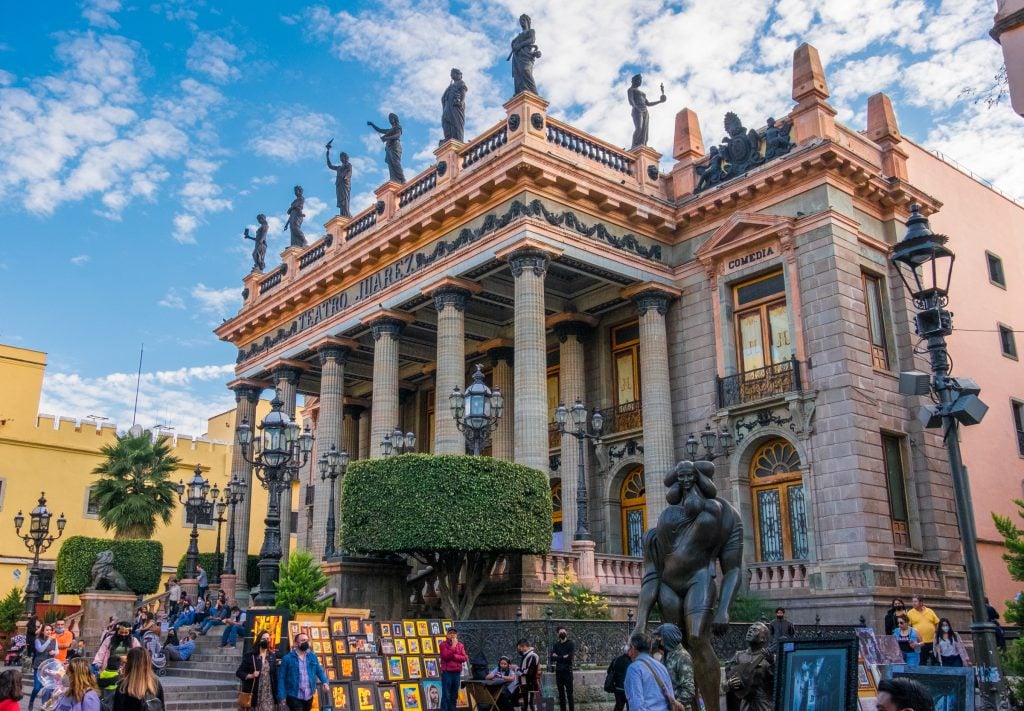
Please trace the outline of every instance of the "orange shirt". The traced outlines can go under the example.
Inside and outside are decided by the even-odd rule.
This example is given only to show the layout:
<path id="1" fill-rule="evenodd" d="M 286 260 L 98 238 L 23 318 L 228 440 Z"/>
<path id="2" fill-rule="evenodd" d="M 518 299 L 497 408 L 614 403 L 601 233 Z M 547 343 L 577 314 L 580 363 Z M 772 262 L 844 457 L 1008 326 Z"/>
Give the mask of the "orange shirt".
<path id="1" fill-rule="evenodd" d="M 58 648 L 58 653 L 55 657 L 63 663 L 67 663 L 67 657 L 68 649 L 74 645 L 74 635 L 66 627 L 64 632 L 60 634 L 54 633 L 54 638 L 57 642 Z"/>

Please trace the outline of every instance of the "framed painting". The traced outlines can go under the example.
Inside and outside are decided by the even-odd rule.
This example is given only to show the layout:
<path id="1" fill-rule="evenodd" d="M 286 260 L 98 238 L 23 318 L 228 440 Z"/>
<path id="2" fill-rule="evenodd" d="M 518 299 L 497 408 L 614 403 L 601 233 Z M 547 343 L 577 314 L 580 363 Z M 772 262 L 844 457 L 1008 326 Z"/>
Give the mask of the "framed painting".
<path id="1" fill-rule="evenodd" d="M 436 657 L 425 657 L 423 660 L 423 675 L 425 679 L 440 679 L 440 665 Z"/>
<path id="2" fill-rule="evenodd" d="M 392 623 L 392 636 L 397 638 L 404 636 L 404 630 L 403 626 L 401 622 L 396 621 Z"/>
<path id="3" fill-rule="evenodd" d="M 343 656 L 338 656 L 337 660 L 338 677 L 339 681 L 349 681 L 355 679 L 355 659 L 353 656 L 345 655 Z"/>
<path id="4" fill-rule="evenodd" d="M 418 680 L 423 678 L 422 659 L 418 656 L 406 656 L 406 664 L 407 678 Z"/>
<path id="5" fill-rule="evenodd" d="M 378 711 L 400 711 L 398 699 L 398 688 L 397 684 L 380 684 L 377 688 Z"/>
<path id="6" fill-rule="evenodd" d="M 408 638 L 406 642 L 409 654 L 413 655 L 417 655 L 421 653 L 420 643 L 418 638 Z"/>
<path id="7" fill-rule="evenodd" d="M 437 652 L 434 646 L 434 639 L 431 637 L 423 637 L 419 639 L 421 653 L 425 655 L 433 655 Z"/>
<path id="8" fill-rule="evenodd" d="M 396 654 L 395 640 L 390 637 L 385 638 L 383 636 L 380 640 L 379 647 L 380 653 L 387 656 Z"/>
<path id="9" fill-rule="evenodd" d="M 459 691 L 456 701 L 456 709 L 463 709 L 467 710 L 470 709 L 470 701 L 467 689 L 463 686 Z"/>
<path id="10" fill-rule="evenodd" d="M 348 683 L 330 683 L 330 690 L 332 702 L 332 711 L 353 711 L 350 701 L 350 687 Z"/>
<path id="11" fill-rule="evenodd" d="M 399 690 L 401 702 L 401 711 L 423 711 L 420 687 L 419 683 L 404 683 L 399 685 Z"/>
<path id="12" fill-rule="evenodd" d="M 376 682 L 385 680 L 383 661 L 382 657 L 372 656 L 358 657 L 356 661 L 358 678 L 359 682 Z"/>
<path id="13" fill-rule="evenodd" d="M 972 711 L 975 707 L 975 670 L 971 667 L 956 668 L 952 667 L 916 666 L 898 664 L 887 667 L 887 675 L 893 678 L 907 677 L 922 684 L 929 690 L 936 708 L 945 711 Z"/>
<path id="14" fill-rule="evenodd" d="M 415 620 L 402 620 L 403 636 L 408 637 L 417 637 L 416 629 Z"/>
<path id="15" fill-rule="evenodd" d="M 330 636 L 334 638 L 344 637 L 346 633 L 344 622 L 344 618 L 338 617 L 330 617 Z"/>
<path id="16" fill-rule="evenodd" d="M 320 631 L 319 627 L 310 627 L 308 634 L 311 640 L 320 640 Z"/>
<path id="17" fill-rule="evenodd" d="M 377 705 L 376 683 L 352 683 L 352 693 L 355 699 L 353 706 L 354 711 L 376 711 Z"/>
<path id="18" fill-rule="evenodd" d="M 394 638 L 395 653 L 403 655 L 408 653 L 408 650 L 406 640 L 403 638 Z"/>
<path id="19" fill-rule="evenodd" d="M 871 628 L 864 627 L 854 629 L 858 639 L 860 655 L 863 660 L 870 664 L 878 664 L 882 663 L 881 651 L 873 629 Z"/>
<path id="20" fill-rule="evenodd" d="M 857 707 L 859 640 L 852 634 L 849 638 L 796 640 L 781 643 L 776 668 L 775 708 L 782 709 L 819 708 L 840 711 L 855 711 Z"/>
<path id="21" fill-rule="evenodd" d="M 426 636 L 430 634 L 429 629 L 429 625 L 427 620 L 420 619 L 415 621 L 416 623 L 416 634 L 421 637 Z"/>
<path id="22" fill-rule="evenodd" d="M 435 638 L 435 647 L 440 654 L 440 646 L 442 642 L 446 641 L 446 636 L 441 635 L 436 637 Z"/>
<path id="23" fill-rule="evenodd" d="M 422 686 L 425 711 L 439 711 L 440 707 L 441 689 L 440 681 L 434 680 L 422 681 Z"/>
<path id="24" fill-rule="evenodd" d="M 433 620 L 429 620 L 429 634 L 433 636 L 440 636 L 443 634 L 440 620 L 435 619 Z"/>
<path id="25" fill-rule="evenodd" d="M 288 624 L 288 639 L 293 640 L 296 635 L 298 635 L 301 630 L 300 623 L 297 621 L 290 621 Z"/>
<path id="26" fill-rule="evenodd" d="M 329 682 L 337 681 L 337 672 L 334 666 L 330 666 L 325 663 L 323 666 L 324 670 Z"/>
<path id="27" fill-rule="evenodd" d="M 345 638 L 338 638 L 333 640 L 333 648 L 335 654 L 348 654 L 349 652 L 347 642 Z"/>
<path id="28" fill-rule="evenodd" d="M 320 627 L 320 632 L 321 640 L 325 641 L 330 639 L 330 627 L 325 625 Z"/>
<path id="29" fill-rule="evenodd" d="M 368 641 L 364 636 L 348 635 L 347 641 L 349 652 L 355 654 L 361 654 L 368 653 Z"/>
<path id="30" fill-rule="evenodd" d="M 443 620 L 441 621 L 443 632 L 446 634 L 449 629 L 454 626 L 452 620 Z"/>
<path id="31" fill-rule="evenodd" d="M 387 658 L 386 675 L 388 681 L 397 681 L 404 680 L 405 677 L 403 656 L 391 656 Z"/>
<path id="32" fill-rule="evenodd" d="M 348 635 L 357 635 L 361 633 L 360 620 L 357 618 L 344 618 L 345 624 L 345 633 Z"/>
<path id="33" fill-rule="evenodd" d="M 319 655 L 322 654 L 323 650 L 321 642 L 319 640 L 312 642 L 312 648 L 313 652 Z"/>
<path id="34" fill-rule="evenodd" d="M 375 626 L 373 620 L 360 620 L 360 634 L 364 635 L 371 643 L 375 638 Z"/>
<path id="35" fill-rule="evenodd" d="M 285 632 L 291 628 L 289 620 L 290 614 L 287 610 L 266 610 L 259 613 L 250 613 L 242 636 L 245 640 L 243 652 L 250 653 L 252 640 L 263 631 L 269 632 L 270 636 L 271 649 L 276 650 L 280 648 L 287 650 L 289 641 L 284 639 Z"/>
<path id="36" fill-rule="evenodd" d="M 381 638 L 388 638 L 392 637 L 392 623 L 389 621 L 384 621 L 379 623 L 379 630 Z"/>

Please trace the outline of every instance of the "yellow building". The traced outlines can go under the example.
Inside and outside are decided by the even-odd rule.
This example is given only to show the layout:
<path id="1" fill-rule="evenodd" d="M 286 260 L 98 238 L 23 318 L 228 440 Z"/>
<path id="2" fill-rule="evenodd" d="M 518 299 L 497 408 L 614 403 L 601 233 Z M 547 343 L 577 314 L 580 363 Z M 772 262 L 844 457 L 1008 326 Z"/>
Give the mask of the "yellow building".
<path id="1" fill-rule="evenodd" d="M 90 500 L 90 489 L 96 477 L 91 472 L 102 460 L 100 447 L 115 442 L 116 424 L 37 414 L 46 363 L 46 353 L 0 344 L 0 392 L 5 393 L 0 405 L 0 595 L 26 585 L 32 556 L 15 532 L 14 517 L 20 509 L 27 515 L 43 491 L 46 495 L 47 505 L 56 517 L 63 513 L 68 521 L 63 536 L 41 558 L 40 602 L 77 603 L 77 596 L 56 595 L 53 583 L 55 560 L 63 539 L 78 535 L 113 538 L 113 531 L 105 531 Z M 230 478 L 235 411 L 231 409 L 208 420 L 208 434 L 194 440 L 181 437 L 171 439 L 172 454 L 180 459 L 178 479 L 189 480 L 197 463 L 201 468 L 203 476 L 222 490 Z M 165 577 L 172 573 L 188 546 L 191 524 L 186 524 L 185 508 L 179 504 L 174 511 L 171 525 L 158 524 L 155 538 L 163 544 Z M 263 533 L 262 521 L 268 495 L 256 482 L 253 493 L 253 524 L 249 528 L 248 551 L 258 553 Z M 212 552 L 215 548 L 216 524 L 199 526 L 199 551 Z M 222 550 L 227 546 L 228 524 L 222 526 Z M 259 403 L 258 419 L 270 408 L 266 401 Z"/>

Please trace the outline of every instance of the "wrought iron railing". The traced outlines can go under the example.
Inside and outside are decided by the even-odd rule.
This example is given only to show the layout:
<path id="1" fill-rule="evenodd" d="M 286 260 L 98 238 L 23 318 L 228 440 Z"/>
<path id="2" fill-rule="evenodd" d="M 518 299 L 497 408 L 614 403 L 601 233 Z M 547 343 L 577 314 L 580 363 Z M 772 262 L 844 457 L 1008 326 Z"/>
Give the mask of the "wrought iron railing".
<path id="1" fill-rule="evenodd" d="M 508 142 L 508 133 L 507 124 L 503 122 L 496 130 L 479 139 L 465 148 L 462 153 L 462 167 L 467 168 L 476 163 Z"/>
<path id="2" fill-rule="evenodd" d="M 546 133 L 548 142 L 565 148 L 591 160 L 601 163 L 611 169 L 632 176 L 635 161 L 627 155 L 574 132 L 566 127 L 555 124 L 549 120 L 546 127 Z"/>
<path id="3" fill-rule="evenodd" d="M 603 434 L 608 435 L 635 430 L 642 428 L 642 401 L 638 399 L 631 402 L 623 403 L 617 406 L 600 410 L 604 417 Z"/>
<path id="4" fill-rule="evenodd" d="M 758 401 L 792 392 L 802 391 L 801 362 L 794 357 L 790 360 L 734 375 L 717 378 L 718 407 L 724 408 Z"/>
<path id="5" fill-rule="evenodd" d="M 400 208 L 404 207 L 434 189 L 437 183 L 438 171 L 436 166 L 428 170 L 423 176 L 416 179 L 409 187 L 402 190 L 398 193 L 398 203 Z"/>
<path id="6" fill-rule="evenodd" d="M 300 256 L 299 263 L 300 270 L 307 268 L 324 257 L 327 249 L 333 243 L 333 238 L 330 234 L 323 239 L 315 244 L 308 250 Z"/>
<path id="7" fill-rule="evenodd" d="M 261 295 L 280 284 L 287 271 L 287 265 L 281 264 L 280 266 L 259 282 L 259 292 Z"/>

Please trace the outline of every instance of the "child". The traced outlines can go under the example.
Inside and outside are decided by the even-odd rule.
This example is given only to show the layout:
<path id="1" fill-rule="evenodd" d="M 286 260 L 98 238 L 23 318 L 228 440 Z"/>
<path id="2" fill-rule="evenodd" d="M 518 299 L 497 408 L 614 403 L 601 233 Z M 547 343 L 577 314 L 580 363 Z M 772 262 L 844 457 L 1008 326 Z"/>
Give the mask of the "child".
<path id="1" fill-rule="evenodd" d="M 120 656 L 111 654 L 107 661 L 106 668 L 99 673 L 98 685 L 101 691 L 101 695 L 104 699 L 113 695 L 120 680 L 119 674 L 122 660 Z"/>

